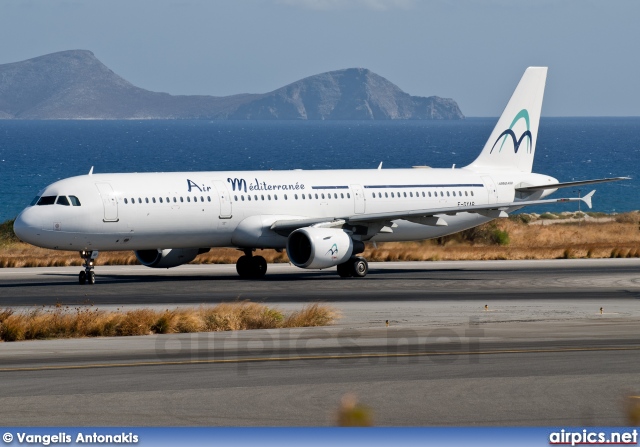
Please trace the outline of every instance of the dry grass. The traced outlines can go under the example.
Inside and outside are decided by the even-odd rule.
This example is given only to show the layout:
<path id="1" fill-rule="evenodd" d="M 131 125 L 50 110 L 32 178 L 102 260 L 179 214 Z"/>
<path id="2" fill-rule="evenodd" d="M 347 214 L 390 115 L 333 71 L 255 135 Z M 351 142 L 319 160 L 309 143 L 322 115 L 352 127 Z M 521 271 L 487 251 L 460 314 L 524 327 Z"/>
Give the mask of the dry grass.
<path id="1" fill-rule="evenodd" d="M 58 305 L 51 308 L 38 307 L 24 312 L 16 312 L 11 309 L 0 309 L 0 341 L 15 341 L 41 339 L 110 336 L 124 336 L 156 334 L 202 332 L 299 327 L 308 327 L 331 324 L 339 315 L 331 306 L 319 304 L 311 304 L 300 310 L 287 315 L 280 311 L 261 304 L 249 302 L 238 303 L 225 303 L 214 306 L 202 306 L 195 308 L 178 308 L 171 310 L 158 311 L 149 309 L 136 309 L 128 311 L 105 311 L 86 306 L 73 308 Z"/>
<path id="2" fill-rule="evenodd" d="M 465 232 L 435 240 L 415 242 L 381 243 L 376 247 L 368 244 L 364 256 L 371 261 L 467 260 L 502 259 L 532 259 L 579 258 L 640 257 L 640 213 L 634 212 L 616 215 L 612 220 L 579 222 L 563 218 L 545 220 L 543 225 L 528 225 L 522 217 L 498 220 Z M 0 241 L 0 267 L 28 267 L 81 266 L 81 260 L 77 252 L 65 252 L 37 248 L 24 243 L 6 240 Z M 234 264 L 241 254 L 238 250 L 227 248 L 214 248 L 209 252 L 198 256 L 192 263 L 207 264 Z M 96 265 L 132 265 L 138 263 L 132 252 L 102 252 L 96 261 Z M 255 253 L 264 256 L 269 263 L 289 262 L 286 253 L 279 253 L 273 250 L 259 250 Z"/>

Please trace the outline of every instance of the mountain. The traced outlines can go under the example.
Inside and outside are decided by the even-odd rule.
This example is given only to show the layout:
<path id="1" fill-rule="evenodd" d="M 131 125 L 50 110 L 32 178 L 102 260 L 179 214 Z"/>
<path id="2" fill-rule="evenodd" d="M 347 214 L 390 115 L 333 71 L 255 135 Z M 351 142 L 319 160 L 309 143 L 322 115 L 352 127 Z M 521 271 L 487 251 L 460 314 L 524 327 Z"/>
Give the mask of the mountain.
<path id="1" fill-rule="evenodd" d="M 435 97 L 419 97 L 409 95 L 387 80 L 366 69 L 356 68 L 334 71 L 312 76 L 265 94 L 241 94 L 223 97 L 205 96 L 178 96 L 149 91 L 135 86 L 116 74 L 103 64 L 90 51 L 72 50 L 50 54 L 19 62 L 0 65 L 0 119 L 268 119 L 311 119 L 315 120 L 376 119 L 464 119 L 463 115 L 454 100 Z"/>

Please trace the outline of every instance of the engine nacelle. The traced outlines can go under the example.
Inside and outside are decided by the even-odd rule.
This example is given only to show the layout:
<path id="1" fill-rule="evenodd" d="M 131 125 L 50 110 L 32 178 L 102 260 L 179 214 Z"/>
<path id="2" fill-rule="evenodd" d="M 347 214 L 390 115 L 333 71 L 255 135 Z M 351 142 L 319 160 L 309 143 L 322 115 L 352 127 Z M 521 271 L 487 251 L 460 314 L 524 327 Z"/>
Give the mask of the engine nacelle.
<path id="1" fill-rule="evenodd" d="M 341 229 L 327 228 L 306 227 L 295 230 L 291 233 L 288 238 L 286 247 L 288 256 L 291 262 L 298 267 L 309 269 L 321 269 L 335 266 L 347 261 L 354 252 L 354 242 L 348 233 Z M 359 240 L 358 244 L 363 245 Z"/>
<path id="2" fill-rule="evenodd" d="M 200 253 L 205 252 L 200 249 L 158 249 L 156 250 L 139 250 L 134 252 L 139 262 L 146 267 L 157 268 L 169 268 L 179 266 L 190 262 Z"/>

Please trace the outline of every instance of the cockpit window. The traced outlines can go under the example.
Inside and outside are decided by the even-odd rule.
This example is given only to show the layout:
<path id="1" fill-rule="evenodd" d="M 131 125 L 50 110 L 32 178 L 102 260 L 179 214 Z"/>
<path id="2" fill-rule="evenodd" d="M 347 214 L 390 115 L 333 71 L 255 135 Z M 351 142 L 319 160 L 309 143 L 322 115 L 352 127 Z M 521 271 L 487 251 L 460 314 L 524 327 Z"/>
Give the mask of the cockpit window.
<path id="1" fill-rule="evenodd" d="M 55 204 L 56 198 L 56 196 L 43 196 L 38 200 L 37 204 L 38 206 L 45 205 L 51 205 Z"/>
<path id="2" fill-rule="evenodd" d="M 58 196 L 56 203 L 57 204 L 59 205 L 70 206 L 70 204 L 68 198 L 65 196 Z"/>
<path id="3" fill-rule="evenodd" d="M 81 206 L 81 204 L 79 200 L 76 196 L 70 195 L 69 198 L 70 201 L 73 206 Z"/>
<path id="4" fill-rule="evenodd" d="M 36 196 L 32 201 L 29 206 L 33 206 L 36 205 L 40 198 L 40 196 Z"/>

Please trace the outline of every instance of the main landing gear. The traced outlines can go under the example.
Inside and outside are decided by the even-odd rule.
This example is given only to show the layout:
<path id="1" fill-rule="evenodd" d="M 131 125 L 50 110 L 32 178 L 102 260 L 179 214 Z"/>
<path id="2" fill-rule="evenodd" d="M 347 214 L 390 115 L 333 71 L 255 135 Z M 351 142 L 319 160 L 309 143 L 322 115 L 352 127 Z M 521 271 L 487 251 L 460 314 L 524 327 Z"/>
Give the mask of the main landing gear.
<path id="1" fill-rule="evenodd" d="M 344 278 L 353 277 L 365 277 L 368 272 L 368 264 L 365 258 L 361 257 L 352 256 L 347 262 L 337 265 L 337 271 L 340 277 Z"/>
<path id="2" fill-rule="evenodd" d="M 83 285 L 87 283 L 91 285 L 95 284 L 95 274 L 93 270 L 94 268 L 94 260 L 97 256 L 99 252 L 89 251 L 80 251 L 80 255 L 84 261 L 83 266 L 84 270 L 80 271 L 78 279 L 79 279 L 79 284 Z"/>
<path id="3" fill-rule="evenodd" d="M 236 263 L 236 270 L 240 277 L 246 279 L 260 279 L 266 274 L 267 268 L 267 263 L 264 257 L 260 256 L 253 256 L 252 250 L 244 250 L 245 254 L 238 259 Z"/>

